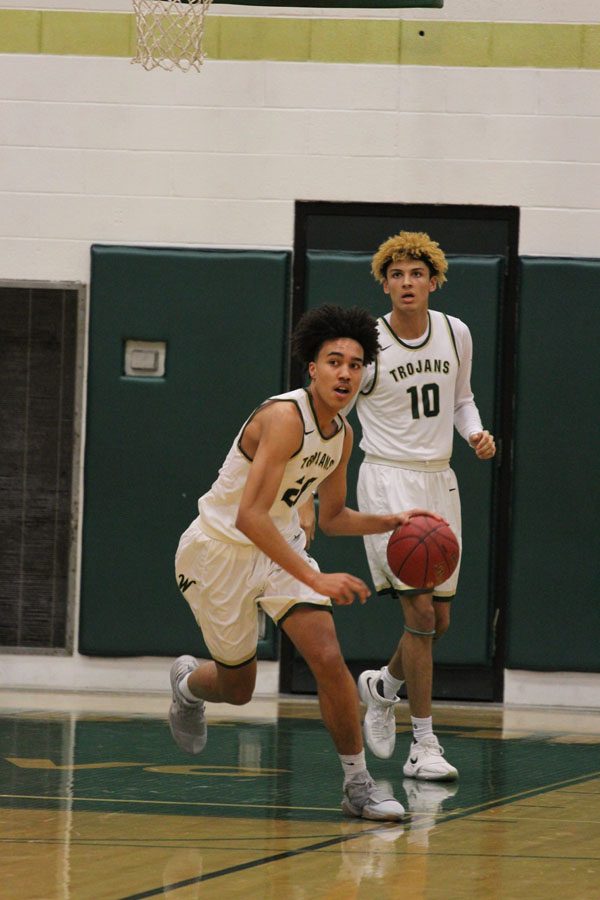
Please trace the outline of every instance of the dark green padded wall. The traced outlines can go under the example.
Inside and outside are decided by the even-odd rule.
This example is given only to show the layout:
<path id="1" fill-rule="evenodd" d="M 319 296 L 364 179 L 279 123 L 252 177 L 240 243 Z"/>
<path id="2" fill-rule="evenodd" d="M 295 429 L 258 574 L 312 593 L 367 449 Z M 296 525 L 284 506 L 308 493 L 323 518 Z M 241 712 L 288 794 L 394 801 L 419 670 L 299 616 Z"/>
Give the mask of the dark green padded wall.
<path id="1" fill-rule="evenodd" d="M 493 464 L 478 461 L 461 437 L 455 434 L 453 465 L 459 480 L 463 512 L 463 560 L 458 595 L 453 603 L 452 626 L 447 635 L 436 646 L 436 661 L 443 664 L 472 665 L 489 664 L 491 657 L 492 600 L 490 586 Z M 498 310 L 501 292 L 503 261 L 497 257 L 456 257 L 449 258 L 448 284 L 432 295 L 431 306 L 463 319 L 472 332 L 475 350 L 472 385 L 484 423 L 493 431 L 494 425 Z M 309 251 L 307 255 L 307 306 L 312 307 L 327 302 L 368 307 L 375 316 L 389 311 L 389 301 L 370 274 L 371 254 L 344 252 Z M 347 660 L 384 659 L 392 652 L 401 633 L 403 621 L 398 601 L 373 595 L 365 606 L 336 607 L 335 616 L 343 652 Z M 323 570 L 350 571 L 371 583 L 361 538 L 326 538 L 320 535 L 314 545 L 314 555 Z M 348 503 L 356 506 L 355 486 L 362 453 L 359 449 L 360 427 L 354 411 L 350 417 L 355 433 L 355 444 L 348 477 Z"/>
<path id="2" fill-rule="evenodd" d="M 522 260 L 521 308 L 519 333 L 512 559 L 507 668 L 600 671 L 600 606 L 598 496 L 600 377 L 598 345 L 600 330 L 600 260 L 526 259 Z"/>
<path id="3" fill-rule="evenodd" d="M 285 388 L 284 366 L 289 298 L 289 253 L 282 252 L 151 249 L 96 246 L 92 248 L 92 273 L 80 635 L 80 652 L 91 655 L 171 655 L 206 652 L 194 620 L 174 581 L 173 558 L 179 536 L 197 513 L 197 497 L 209 488 L 241 422 L 264 398 Z M 122 373 L 125 340 L 167 341 L 166 374 L 161 379 L 129 378 Z M 258 655 L 271 659 L 276 653 L 274 629 L 270 625 Z"/>

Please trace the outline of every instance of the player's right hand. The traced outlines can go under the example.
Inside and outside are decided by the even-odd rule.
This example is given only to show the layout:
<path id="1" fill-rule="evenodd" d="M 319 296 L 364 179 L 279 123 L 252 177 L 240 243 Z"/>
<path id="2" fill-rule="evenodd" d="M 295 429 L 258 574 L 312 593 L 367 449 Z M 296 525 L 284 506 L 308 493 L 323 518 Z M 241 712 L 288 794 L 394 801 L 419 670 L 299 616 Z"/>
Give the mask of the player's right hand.
<path id="1" fill-rule="evenodd" d="M 351 605 L 357 597 L 361 604 L 365 603 L 371 592 L 367 585 L 361 579 L 347 573 L 319 573 L 312 586 L 320 593 L 330 597 L 338 605 Z"/>

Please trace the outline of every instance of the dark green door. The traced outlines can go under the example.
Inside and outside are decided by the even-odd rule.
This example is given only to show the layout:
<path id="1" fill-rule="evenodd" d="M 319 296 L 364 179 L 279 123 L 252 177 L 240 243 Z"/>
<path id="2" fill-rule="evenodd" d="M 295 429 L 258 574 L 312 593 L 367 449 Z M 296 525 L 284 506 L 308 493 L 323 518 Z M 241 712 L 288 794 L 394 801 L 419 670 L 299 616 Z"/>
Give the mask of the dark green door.
<path id="1" fill-rule="evenodd" d="M 456 431 L 452 464 L 459 480 L 463 522 L 463 555 L 458 593 L 452 605 L 451 628 L 435 648 L 434 696 L 461 699 L 495 699 L 495 672 L 501 663 L 497 658 L 496 621 L 503 598 L 499 594 L 496 570 L 498 563 L 498 462 L 480 462 Z M 474 346 L 472 386 L 485 428 L 500 436 L 502 381 L 500 377 L 502 312 L 505 305 L 507 260 L 504 254 L 483 253 L 471 255 L 449 253 L 448 283 L 432 296 L 432 307 L 464 320 L 471 330 Z M 361 305 L 377 316 L 389 311 L 389 301 L 370 273 L 370 260 L 377 243 L 368 251 L 305 248 L 302 270 L 304 308 L 309 308 L 329 302 L 347 306 Z M 342 650 L 352 672 L 356 675 L 362 668 L 382 665 L 390 657 L 402 632 L 403 621 L 398 601 L 373 595 L 365 606 L 336 607 L 334 613 Z M 323 571 L 351 571 L 371 583 L 361 538 L 327 538 L 319 534 L 312 549 Z M 310 691 L 313 682 L 301 660 L 284 644 L 282 683 L 293 691 Z M 361 430 L 354 412 L 349 416 L 355 432 L 355 444 L 348 477 L 348 504 L 356 507 L 355 486 L 362 454 L 359 448 Z M 400 228 L 389 225 L 379 231 L 383 239 Z M 431 227 L 428 232 L 446 248 L 449 243 Z M 399 226 L 418 230 L 411 222 Z M 418 231 L 427 225 L 419 220 Z"/>

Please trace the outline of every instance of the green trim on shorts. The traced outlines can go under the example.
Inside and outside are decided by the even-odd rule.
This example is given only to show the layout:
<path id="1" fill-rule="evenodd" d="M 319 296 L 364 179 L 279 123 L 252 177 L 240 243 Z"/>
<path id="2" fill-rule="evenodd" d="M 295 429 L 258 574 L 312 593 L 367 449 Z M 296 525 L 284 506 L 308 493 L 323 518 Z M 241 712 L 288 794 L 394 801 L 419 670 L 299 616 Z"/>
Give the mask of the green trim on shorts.
<path id="1" fill-rule="evenodd" d="M 296 610 L 302 607 L 308 607 L 314 609 L 326 611 L 333 615 L 333 608 L 330 600 L 330 604 L 320 603 L 314 603 L 306 601 L 300 601 L 302 602 L 295 603 L 286 611 L 280 619 L 276 621 L 274 620 L 277 627 L 281 627 L 282 623 L 286 620 L 288 616 Z"/>
<path id="2" fill-rule="evenodd" d="M 226 663 L 222 661 L 217 659 L 211 655 L 212 660 L 217 664 L 225 668 L 230 669 L 236 669 L 241 668 L 247 665 L 256 659 L 257 651 L 255 650 L 251 657 L 249 657 L 246 661 L 238 663 L 230 664 L 232 663 Z"/>
<path id="3" fill-rule="evenodd" d="M 429 594 L 433 592 L 433 589 L 416 589 L 412 588 L 402 589 L 391 586 L 377 591 L 378 596 L 389 595 L 398 599 L 402 596 L 414 596 L 422 594 Z M 446 599 L 451 599 L 450 597 Z"/>

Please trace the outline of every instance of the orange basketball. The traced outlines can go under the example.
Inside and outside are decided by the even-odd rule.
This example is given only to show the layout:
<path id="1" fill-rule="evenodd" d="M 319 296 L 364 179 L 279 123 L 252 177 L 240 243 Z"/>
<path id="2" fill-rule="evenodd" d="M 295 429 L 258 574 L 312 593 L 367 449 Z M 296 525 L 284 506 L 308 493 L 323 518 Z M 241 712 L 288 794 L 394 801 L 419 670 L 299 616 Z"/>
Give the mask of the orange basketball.
<path id="1" fill-rule="evenodd" d="M 460 556 L 460 548 L 456 537 L 448 525 L 436 518 L 426 515 L 418 515 L 410 518 L 407 523 L 398 527 L 390 537 L 387 548 L 387 559 L 391 570 L 400 581 L 412 588 L 430 588 L 438 586 L 449 578 L 457 567 Z"/>

